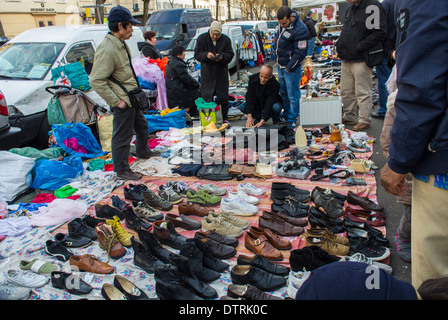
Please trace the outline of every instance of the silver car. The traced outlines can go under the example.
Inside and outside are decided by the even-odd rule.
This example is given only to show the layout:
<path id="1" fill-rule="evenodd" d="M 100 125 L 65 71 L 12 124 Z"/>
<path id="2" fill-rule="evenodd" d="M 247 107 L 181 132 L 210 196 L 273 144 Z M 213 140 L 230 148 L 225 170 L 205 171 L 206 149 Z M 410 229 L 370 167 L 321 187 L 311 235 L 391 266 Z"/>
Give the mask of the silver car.
<path id="1" fill-rule="evenodd" d="M 5 96 L 0 89 L 0 140 L 4 140 L 5 144 L 2 145 L 2 149 L 6 150 L 9 149 L 15 145 L 14 141 L 17 136 L 17 134 L 21 132 L 20 128 L 15 127 L 11 127 L 9 123 L 9 114 Z"/>

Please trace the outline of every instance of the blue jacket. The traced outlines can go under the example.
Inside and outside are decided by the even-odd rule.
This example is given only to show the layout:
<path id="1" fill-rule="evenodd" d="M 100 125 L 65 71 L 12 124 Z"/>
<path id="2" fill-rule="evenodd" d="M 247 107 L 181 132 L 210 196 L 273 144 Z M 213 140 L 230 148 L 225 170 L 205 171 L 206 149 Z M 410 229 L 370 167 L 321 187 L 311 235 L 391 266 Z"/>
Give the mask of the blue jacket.
<path id="1" fill-rule="evenodd" d="M 277 57 L 277 62 L 281 67 L 285 67 L 290 72 L 295 71 L 301 64 L 307 53 L 307 43 L 309 36 L 308 28 L 306 26 L 299 18 L 298 14 L 293 11 L 294 20 L 289 28 L 283 28 L 277 25 L 275 30 L 274 51 Z"/>
<path id="2" fill-rule="evenodd" d="M 398 92 L 395 103 L 396 117 L 391 131 L 390 158 L 388 162 L 391 169 L 398 173 L 408 173 L 427 175 L 448 173 L 448 101 L 447 97 L 448 85 L 448 43 L 447 39 L 448 29 L 448 1 L 442 0 L 423 1 L 419 0 L 397 0 L 395 8 L 395 14 L 397 18 L 397 40 L 396 59 Z"/>

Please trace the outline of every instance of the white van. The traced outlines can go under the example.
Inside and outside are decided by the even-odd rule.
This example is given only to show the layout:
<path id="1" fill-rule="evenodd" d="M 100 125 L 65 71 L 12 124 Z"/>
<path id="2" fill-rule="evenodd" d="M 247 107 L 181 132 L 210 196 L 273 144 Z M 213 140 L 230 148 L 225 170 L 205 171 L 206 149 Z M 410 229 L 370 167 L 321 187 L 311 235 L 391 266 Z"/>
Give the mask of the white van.
<path id="1" fill-rule="evenodd" d="M 241 46 L 243 39 L 242 28 L 239 26 L 228 26 L 222 25 L 222 33 L 228 36 L 231 40 L 233 50 L 235 54 L 231 62 L 229 63 L 228 68 L 231 69 L 237 66 L 239 59 L 236 52 L 236 45 Z M 186 49 L 185 57 L 185 61 L 187 61 L 194 58 L 194 51 L 196 46 L 196 42 L 199 35 L 203 33 L 208 32 L 209 27 L 205 27 L 197 29 L 195 37 L 192 39 Z"/>
<path id="2" fill-rule="evenodd" d="M 266 21 L 253 21 L 247 20 L 249 21 L 230 21 L 223 24 L 223 26 L 241 26 L 243 35 L 247 30 L 257 30 L 262 31 L 264 35 L 266 35 L 268 31 L 268 26 Z"/>
<path id="3" fill-rule="evenodd" d="M 87 73 L 90 74 L 96 49 L 109 31 L 108 25 L 75 25 L 73 26 L 55 26 L 31 29 L 24 32 L 12 39 L 0 48 L 0 88 L 8 102 L 9 120 L 11 127 L 18 127 L 22 129 L 15 139 L 15 147 L 21 147 L 26 146 L 33 142 L 37 142 L 41 145 L 48 141 L 48 135 L 49 127 L 46 115 L 47 106 L 51 96 L 44 88 L 53 85 L 52 76 L 50 70 L 62 64 L 67 64 L 82 60 Z M 138 52 L 137 42 L 145 41 L 140 28 L 134 27 L 133 36 L 126 41 L 130 48 L 132 57 L 137 56 Z M 99 105 L 108 109 L 107 103 L 93 90 L 84 93 Z M 0 137 L 0 151 L 5 144 L 1 135 Z"/>

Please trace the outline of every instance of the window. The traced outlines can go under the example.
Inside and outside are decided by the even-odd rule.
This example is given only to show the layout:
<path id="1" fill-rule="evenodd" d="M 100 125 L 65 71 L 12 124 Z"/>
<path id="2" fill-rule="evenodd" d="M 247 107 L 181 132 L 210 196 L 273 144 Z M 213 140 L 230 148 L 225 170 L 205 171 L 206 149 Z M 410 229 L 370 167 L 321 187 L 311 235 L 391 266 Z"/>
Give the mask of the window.
<path id="1" fill-rule="evenodd" d="M 45 23 L 43 21 L 39 21 L 39 23 L 38 21 L 39 27 L 45 27 Z"/>
<path id="2" fill-rule="evenodd" d="M 94 55 L 94 50 L 92 44 L 89 42 L 77 44 L 70 48 L 68 52 L 65 57 L 67 63 L 72 63 L 80 61 L 87 73 L 90 74 L 93 65 Z"/>

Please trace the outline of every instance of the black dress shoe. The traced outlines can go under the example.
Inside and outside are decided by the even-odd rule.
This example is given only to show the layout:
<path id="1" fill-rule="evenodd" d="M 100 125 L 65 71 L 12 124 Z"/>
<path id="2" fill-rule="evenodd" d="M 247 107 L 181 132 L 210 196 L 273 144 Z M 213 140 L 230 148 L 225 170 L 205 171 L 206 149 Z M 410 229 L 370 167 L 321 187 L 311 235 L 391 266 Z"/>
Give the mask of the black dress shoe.
<path id="1" fill-rule="evenodd" d="M 343 226 L 345 229 L 352 228 L 356 228 L 364 230 L 368 232 L 369 233 L 377 235 L 375 236 L 383 237 L 383 235 L 381 231 L 367 224 L 368 223 L 358 222 L 353 220 L 348 217 L 344 217 L 343 222 Z"/>
<path id="2" fill-rule="evenodd" d="M 199 240 L 201 242 L 207 247 L 209 253 L 214 257 L 220 259 L 229 259 L 234 256 L 236 255 L 237 251 L 235 247 L 225 245 L 219 242 L 213 240 L 209 238 L 204 238 Z"/>
<path id="3" fill-rule="evenodd" d="M 377 113 L 378 112 L 372 112 L 371 115 L 373 118 L 380 119 L 384 119 L 385 117 L 385 115 Z"/>
<path id="4" fill-rule="evenodd" d="M 198 238 L 194 238 L 186 240 L 189 244 L 185 246 L 187 247 L 190 245 L 198 248 L 203 252 L 202 260 L 204 267 L 215 271 L 220 273 L 225 271 L 231 266 L 213 255 L 210 246 L 205 242 Z M 233 248 L 232 246 L 228 248 Z"/>
<path id="5" fill-rule="evenodd" d="M 299 202 L 293 201 L 287 198 L 286 202 L 280 203 L 282 202 L 276 201 L 271 204 L 271 210 L 273 213 L 282 212 L 293 218 L 303 218 L 308 216 L 309 214 L 309 205 Z"/>
<path id="6" fill-rule="evenodd" d="M 253 266 L 249 265 L 235 265 L 231 271 L 231 277 L 232 283 L 237 284 L 243 285 L 250 284 L 254 286 L 263 291 L 274 291 L 286 285 L 286 279 L 282 276 L 275 275 L 263 270 Z"/>
<path id="7" fill-rule="evenodd" d="M 309 223 L 313 228 L 316 227 L 328 228 L 331 232 L 336 233 L 341 233 L 345 231 L 343 227 L 343 221 L 339 219 L 330 218 L 323 212 L 317 208 L 311 205 L 310 209 L 310 213 L 308 217 L 308 221 Z"/>
<path id="8" fill-rule="evenodd" d="M 116 288 L 118 289 L 126 296 L 128 300 L 149 300 L 148 296 L 130 281 L 119 275 L 115 275 L 113 283 Z"/>
<path id="9" fill-rule="evenodd" d="M 128 300 L 128 299 L 124 294 L 124 293 L 110 283 L 104 283 L 101 289 L 101 294 L 105 300 Z"/>
<path id="10" fill-rule="evenodd" d="M 228 287 L 227 296 L 234 298 L 239 298 L 247 300 L 283 300 L 282 298 L 278 297 L 268 294 L 253 286 L 249 284 L 247 285 L 242 285 L 230 284 Z"/>
<path id="11" fill-rule="evenodd" d="M 156 283 L 155 287 L 156 293 L 160 300 L 204 300 L 196 294 L 191 290 L 190 290 L 185 282 L 181 272 L 180 272 L 176 266 L 166 264 L 168 265 L 160 266 L 155 268 L 154 278 Z"/>
<path id="12" fill-rule="evenodd" d="M 238 239 L 233 237 L 228 237 L 224 235 L 219 234 L 213 231 L 208 231 L 204 232 L 199 230 L 195 232 L 194 238 L 200 239 L 205 238 L 209 238 L 216 241 L 228 246 L 236 247 L 240 244 L 239 243 Z"/>
<path id="13" fill-rule="evenodd" d="M 256 255 L 251 257 L 244 255 L 239 255 L 237 258 L 237 264 L 242 265 L 251 265 L 258 268 L 262 269 L 270 273 L 281 276 L 287 276 L 291 270 L 289 268 L 272 262 L 260 255 Z"/>
<path id="14" fill-rule="evenodd" d="M 51 274 L 51 282 L 54 287 L 58 289 L 65 290 L 71 294 L 80 295 L 88 294 L 92 291 L 93 287 L 77 276 L 71 273 L 67 273 L 62 271 L 52 271 Z"/>

